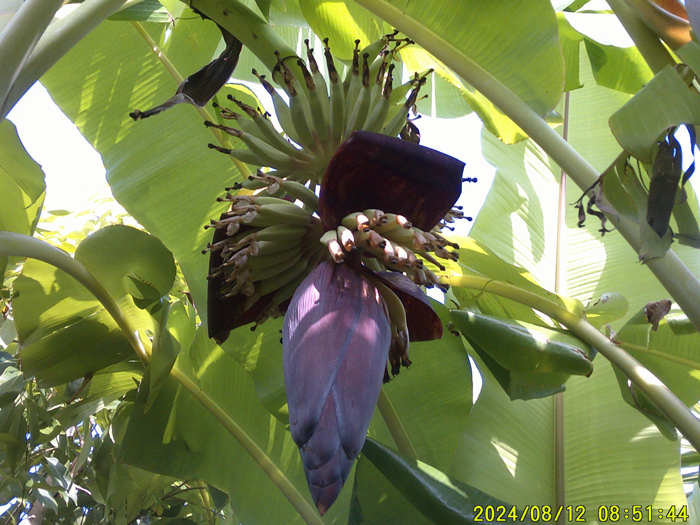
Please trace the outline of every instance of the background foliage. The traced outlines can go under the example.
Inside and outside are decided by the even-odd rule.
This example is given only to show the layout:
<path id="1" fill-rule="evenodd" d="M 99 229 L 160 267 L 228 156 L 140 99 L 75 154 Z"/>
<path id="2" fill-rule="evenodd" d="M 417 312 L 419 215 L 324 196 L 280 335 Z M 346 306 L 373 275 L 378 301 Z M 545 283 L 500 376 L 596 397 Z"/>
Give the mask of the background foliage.
<path id="1" fill-rule="evenodd" d="M 226 206 L 215 199 L 245 174 L 227 158 L 207 149 L 208 142 L 227 143 L 202 123 L 216 114 L 211 104 L 199 110 L 183 104 L 149 120 L 134 122 L 128 112 L 153 107 L 171 96 L 180 81 L 215 57 L 223 47 L 218 29 L 179 2 L 146 0 L 103 21 L 40 78 L 54 100 L 102 157 L 112 193 L 125 212 L 114 216 L 107 202 L 90 202 L 81 213 L 41 212 L 45 188 L 41 169 L 24 150 L 10 121 L 0 122 L 0 230 L 34 235 L 74 255 L 107 288 L 145 343 L 153 343 L 152 361 L 145 367 L 104 307 L 83 287 L 53 266 L 34 260 L 0 259 L 4 279 L 0 292 L 0 501 L 8 524 L 35 514 L 55 523 L 299 523 L 306 520 L 279 489 L 281 478 L 311 504 L 297 450 L 288 433 L 279 333 L 282 319 L 271 320 L 254 332 L 240 327 L 221 348 L 205 336 L 207 258 L 200 254 L 211 235 L 202 228 Z M 369 431 L 370 442 L 339 499 L 320 523 L 470 523 L 475 504 L 584 505 L 592 522 L 600 505 L 679 507 L 687 503 L 680 471 L 682 444 L 672 424 L 600 356 L 590 377 L 572 377 L 561 396 L 511 401 L 481 354 L 454 329 L 448 309 L 469 309 L 547 326 L 556 324 L 524 305 L 488 293 L 454 287 L 437 310 L 446 328 L 442 340 L 411 345 L 412 367 L 387 385 Z M 646 303 L 669 296 L 617 231 L 602 236 L 593 216 L 582 229 L 573 203 L 582 195 L 540 145 L 444 63 L 417 45 L 400 53 L 407 73 L 435 68 L 419 111 L 449 118 L 476 112 L 484 123 L 481 144 L 483 155 L 498 171 L 468 238 L 460 238 L 460 262 L 447 269 L 453 275 L 482 275 L 549 297 L 548 291 L 580 301 L 594 326 L 612 334 L 691 408 L 700 397 L 700 336 L 678 308 L 653 333 L 640 312 Z M 636 48 L 607 44 L 597 28 L 615 15 L 582 2 L 512 1 L 498 8 L 473 0 L 381 1 L 418 24 L 417 42 L 435 35 L 461 59 L 481 66 L 553 126 L 601 174 L 619 155 L 643 144 L 627 104 L 654 76 Z M 320 0 L 228 1 L 231 8 L 246 8 L 293 50 L 309 35 L 329 36 L 337 59 L 348 61 L 356 37 L 368 44 L 392 28 L 357 3 Z M 210 398 L 272 465 L 273 478 L 179 380 L 183 377 Z M 267 69 L 260 59 L 245 49 L 231 83 L 216 99 L 222 102 L 228 89 L 254 99 L 253 93 L 235 82 L 252 80 L 250 68 Z M 673 246 L 693 274 L 700 275 L 700 260 L 691 246 Z M 396 452 L 396 426 L 408 436 L 415 457 Z M 662 106 L 687 105 L 688 92 L 667 92 Z M 478 400 L 472 399 L 472 357 L 483 383 Z M 698 222 L 697 200 L 687 184 L 690 215 Z M 0 18 L 0 31 L 17 8 L 10 3 Z M 665 125 L 696 121 L 694 110 Z M 683 455 L 686 468 L 698 465 L 697 453 Z M 653 132 L 658 123 L 649 110 L 647 136 Z M 648 176 L 640 165 L 638 177 L 648 187 Z"/>

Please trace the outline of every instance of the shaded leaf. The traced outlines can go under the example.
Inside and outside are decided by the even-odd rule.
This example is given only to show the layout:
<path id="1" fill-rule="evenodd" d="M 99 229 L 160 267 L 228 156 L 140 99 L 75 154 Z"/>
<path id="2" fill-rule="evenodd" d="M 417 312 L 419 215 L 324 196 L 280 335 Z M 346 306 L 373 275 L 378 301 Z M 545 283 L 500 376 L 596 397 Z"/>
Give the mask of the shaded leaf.
<path id="1" fill-rule="evenodd" d="M 658 142 L 658 148 L 654 159 L 649 186 L 646 221 L 658 235 L 661 239 L 667 231 L 675 201 L 682 172 L 682 156 L 680 144 L 673 135 L 667 135 L 664 140 Z"/>
<path id="2" fill-rule="evenodd" d="M 133 351 L 109 314 L 92 295 L 71 277 L 45 263 L 29 260 L 24 266 L 22 274 L 13 285 L 20 293 L 13 303 L 19 338 L 22 345 L 21 353 L 24 369 L 52 386 L 83 377 L 132 355 Z M 133 228 L 122 226 L 111 226 L 98 231 L 88 237 L 79 245 L 75 256 L 107 289 L 117 301 L 127 318 L 141 330 L 152 329 L 153 325 L 149 314 L 136 306 L 129 292 L 132 276 L 150 285 L 162 296 L 170 290 L 176 272 L 172 256 L 156 238 Z"/>
<path id="3" fill-rule="evenodd" d="M 144 410 L 148 411 L 157 397 L 160 390 L 164 383 L 166 377 L 168 377 L 181 349 L 179 342 L 172 336 L 169 330 L 170 321 L 169 316 L 171 309 L 171 302 L 166 302 L 159 313 L 158 321 L 156 325 L 157 329 L 153 342 L 149 372 L 150 385 L 149 386 L 149 397 L 146 402 Z M 189 338 L 189 343 L 191 343 L 192 338 Z M 179 305 L 182 306 L 182 302 L 178 302 Z"/>
<path id="4" fill-rule="evenodd" d="M 549 0 L 526 1 L 519 0 L 500 5 L 498 9 L 483 9 L 479 2 L 451 0 L 427 0 L 418 4 L 409 0 L 382 0 L 378 2 L 362 2 L 371 10 L 382 8 L 402 13 L 402 18 L 414 24 L 415 34 L 397 26 L 419 44 L 423 44 L 422 37 L 429 34 L 443 42 L 449 42 L 451 49 L 462 57 L 473 60 L 516 94 L 541 115 L 546 115 L 556 106 L 561 95 L 564 77 L 564 69 L 558 39 L 556 16 Z M 490 45 L 495 26 L 499 28 L 499 46 Z M 436 58 L 441 59 L 440 53 L 424 45 Z"/>
<path id="5" fill-rule="evenodd" d="M 451 478 L 444 473 L 425 463 L 406 458 L 397 452 L 373 440 L 368 439 L 362 452 L 402 494 L 407 500 L 434 523 L 447 524 L 473 524 L 478 515 L 477 506 L 491 506 L 495 508 L 505 503 L 459 481 Z M 505 510 L 510 510 L 509 505 Z"/>
<path id="6" fill-rule="evenodd" d="M 540 373 L 563 373 L 589 376 L 593 369 L 591 362 L 594 354 L 588 345 L 571 334 L 555 331 L 518 321 L 481 315 L 468 311 L 452 310 L 451 316 L 456 326 L 469 338 L 474 340 L 505 368 L 519 372 Z"/>
<path id="7" fill-rule="evenodd" d="M 678 199 L 674 205 L 673 212 L 673 217 L 677 225 L 675 237 L 681 245 L 689 246 L 697 249 L 700 248 L 700 228 L 698 224 L 698 202 L 696 193 L 692 185 L 686 185 L 682 188 L 682 192 L 686 196 L 685 200 L 679 202 Z"/>
<path id="8" fill-rule="evenodd" d="M 591 39 L 585 39 L 585 45 L 595 79 L 598 85 L 626 93 L 635 94 L 647 84 L 653 78 L 653 73 L 636 47 L 623 48 L 611 45 L 603 45 Z"/>
<path id="9" fill-rule="evenodd" d="M 145 0 L 135 5 L 132 5 L 110 16 L 108 20 L 131 21 L 162 23 L 169 23 L 173 21 L 173 18 L 166 8 L 157 0 Z"/>
<path id="10" fill-rule="evenodd" d="M 149 412 L 144 413 L 144 403 L 148 394 L 145 382 L 134 406 L 122 447 L 123 461 L 138 467 L 183 479 L 201 479 L 225 491 L 231 498 L 231 506 L 239 520 L 246 523 L 300 523 L 302 519 L 266 474 L 241 446 L 201 404 L 169 378 Z M 272 460 L 302 494 L 308 494 L 297 447 L 285 427 L 259 404 L 252 381 L 243 369 L 208 338 L 201 327 L 190 349 L 180 353 L 176 366 L 192 368 L 199 385 L 218 405 L 222 407 Z M 346 503 L 339 502 L 329 511 L 327 519 L 332 520 L 343 514 Z"/>
<path id="11" fill-rule="evenodd" d="M 613 290 L 627 297 L 633 313 L 649 301 L 667 294 L 655 279 L 636 259 L 628 244 L 616 233 L 601 238 L 597 228 L 577 228 L 577 211 L 569 205 L 565 208 L 566 242 L 559 245 L 557 234 L 558 217 L 554 203 L 558 202 L 560 169 L 529 142 L 506 147 L 485 132 L 481 144 L 490 162 L 499 167 L 497 177 L 469 235 L 487 246 L 507 263 L 516 265 L 547 289 L 555 289 L 557 274 L 561 293 L 586 303 Z M 611 368 L 605 360 L 598 360 L 591 378 L 570 377 L 564 395 L 564 431 L 567 504 L 597 507 L 602 504 L 633 505 L 641 499 L 666 501 L 665 506 L 686 504 L 678 467 L 678 444 L 667 441 L 649 422 L 623 402 Z M 553 398 L 512 402 L 478 356 L 470 350 L 484 379 L 481 393 L 470 414 L 448 474 L 497 498 L 519 505 L 555 504 Z M 628 95 L 596 85 L 587 60 L 582 60 L 580 74 L 584 88 L 570 92 L 568 141 L 601 173 L 621 152 L 609 131 L 608 116 L 629 99 Z M 695 253 L 683 247 L 675 252 L 695 271 L 700 271 Z M 567 180 L 566 203 L 576 202 L 582 191 Z M 630 312 L 612 326 L 616 328 L 629 318 Z M 559 252 L 559 263 L 553 258 Z"/>
<path id="12" fill-rule="evenodd" d="M 469 114 L 472 110 L 470 100 L 479 98 L 483 105 L 487 100 L 472 88 L 465 86 L 461 79 L 441 62 L 433 57 L 426 51 L 415 45 L 411 45 L 400 50 L 401 59 L 405 68 L 413 74 L 422 72 L 430 68 L 434 68 L 434 73 L 426 77 L 426 86 L 421 90 L 429 94 L 428 98 L 417 102 L 418 111 L 423 114 L 439 118 L 455 118 Z M 488 116 L 481 115 L 486 123 Z"/>
<path id="13" fill-rule="evenodd" d="M 12 366 L 9 366 L 4 369 L 0 375 L 0 406 L 3 407 L 14 400 L 17 395 L 23 390 L 26 382 L 21 372 L 16 368 Z"/>
<path id="14" fill-rule="evenodd" d="M 678 434 L 675 426 L 668 419 L 654 404 L 645 393 L 641 391 L 637 385 L 629 380 L 619 369 L 613 367 L 620 389 L 623 399 L 631 406 L 637 410 L 654 424 L 662 435 L 672 441 L 678 440 Z"/>
<path id="15" fill-rule="evenodd" d="M 560 28 L 565 28 L 565 35 L 569 38 L 573 38 L 572 31 L 578 34 L 579 39 L 584 41 L 593 76 L 598 85 L 627 93 L 634 94 L 642 88 L 654 75 L 638 50 L 632 43 L 629 38 L 624 39 L 624 29 L 615 15 L 611 13 L 600 12 L 588 13 L 560 13 Z M 566 19 L 566 26 L 562 23 L 561 18 Z"/>
<path id="16" fill-rule="evenodd" d="M 230 338 L 222 345 L 222 349 L 240 364 L 253 379 L 259 400 L 267 410 L 283 423 L 288 425 L 288 412 L 287 408 L 281 357 L 282 353 L 282 339 L 281 335 L 283 318 L 270 319 L 254 331 L 250 330 L 248 326 L 241 327 L 231 332 Z"/>
<path id="17" fill-rule="evenodd" d="M 577 301 L 551 293 L 538 284 L 536 278 L 527 270 L 507 262 L 498 256 L 484 244 L 470 237 L 450 237 L 459 244 L 459 262 L 447 264 L 448 271 L 458 275 L 474 275 L 486 277 L 512 284 L 530 292 L 541 296 L 573 312 L 583 312 L 583 306 Z M 512 300 L 499 297 L 482 290 L 475 290 L 453 286 L 451 292 L 458 301 L 460 308 L 477 306 L 482 313 L 495 316 L 517 319 L 537 324 L 544 324 L 541 318 L 532 309 Z"/>
<path id="18" fill-rule="evenodd" d="M 414 525 L 430 525 L 434 523 L 420 513 L 401 493 L 373 464 L 363 453 L 356 465 L 349 515 L 348 525 L 364 525 L 396 522 Z"/>
<path id="19" fill-rule="evenodd" d="M 353 2 L 328 2 L 324 0 L 298 0 L 299 6 L 304 17 L 315 34 L 323 38 L 328 38 L 334 55 L 342 60 L 348 61 L 352 59 L 355 46 L 355 40 L 359 39 L 361 49 L 380 39 L 388 31 L 383 21 Z"/>
<path id="20" fill-rule="evenodd" d="M 427 77 L 427 83 L 424 90 L 430 94 L 428 99 L 417 104 L 421 113 L 443 118 L 460 116 L 465 115 L 473 109 L 480 117 L 487 129 L 506 143 L 510 144 L 524 139 L 526 135 L 511 119 L 504 114 L 485 97 L 479 92 L 465 82 L 441 62 L 426 51 L 416 46 L 410 46 L 401 50 L 401 57 L 409 71 L 423 71 L 432 67 L 435 72 Z M 435 104 L 435 116 L 431 109 Z"/>
<path id="21" fill-rule="evenodd" d="M 171 250 L 177 259 L 202 318 L 206 318 L 206 279 L 207 258 L 200 253 L 211 235 L 202 228 L 211 218 L 218 215 L 225 207 L 215 202 L 223 188 L 236 180 L 237 174 L 226 157 L 208 151 L 206 145 L 212 139 L 202 125 L 203 120 L 192 107 L 179 106 L 155 119 L 134 123 L 127 114 L 135 107 L 149 107 L 170 96 L 177 84 L 131 24 L 107 21 L 85 38 L 42 78 L 53 99 L 69 117 L 75 121 L 83 134 L 102 156 L 114 195 L 132 215 Z M 183 17 L 166 37 L 166 25 L 150 24 L 143 26 L 179 72 L 191 72 L 210 60 L 220 39 L 220 31 L 210 22 Z M 92 103 L 88 108 L 80 100 L 89 93 Z M 191 191 L 194 177 L 197 181 L 197 191 Z M 196 177 L 200 173 L 207 173 L 207 177 Z M 169 155 L 158 155 L 167 149 Z"/>
<path id="22" fill-rule="evenodd" d="M 579 32 L 575 30 L 567 20 L 563 13 L 557 12 L 557 18 L 559 29 L 559 38 L 565 65 L 565 79 L 564 90 L 565 92 L 578 89 L 582 86 L 579 79 L 580 45 L 583 40 L 583 36 Z"/>

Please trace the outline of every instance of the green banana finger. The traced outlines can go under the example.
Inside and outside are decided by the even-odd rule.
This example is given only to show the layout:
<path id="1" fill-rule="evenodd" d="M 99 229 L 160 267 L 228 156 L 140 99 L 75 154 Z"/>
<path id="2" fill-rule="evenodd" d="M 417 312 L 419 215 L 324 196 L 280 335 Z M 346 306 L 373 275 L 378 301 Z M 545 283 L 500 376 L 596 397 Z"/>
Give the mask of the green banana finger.
<path id="1" fill-rule="evenodd" d="M 326 91 L 318 88 L 311 74 L 307 69 L 303 61 L 301 59 L 297 62 L 304 75 L 308 90 L 308 98 L 311 118 L 312 120 L 313 129 L 322 145 L 326 144 L 329 136 L 330 116 L 327 110 L 328 102 L 328 96 Z"/>
<path id="2" fill-rule="evenodd" d="M 260 281 L 271 278 L 290 269 L 292 267 L 301 259 L 302 255 L 301 250 L 298 250 L 296 254 L 286 258 L 281 257 L 281 252 L 276 255 L 278 255 L 276 264 L 263 267 L 255 266 L 250 268 L 250 271 L 248 279 L 253 282 Z"/>
<path id="3" fill-rule="evenodd" d="M 356 40 L 353 55 L 352 65 L 346 76 L 344 83 L 346 84 L 345 111 L 346 119 L 349 118 L 357 101 L 362 83 L 362 78 L 360 73 L 359 52 L 358 48 L 360 40 Z"/>
<path id="4" fill-rule="evenodd" d="M 267 227 L 282 223 L 304 226 L 310 223 L 312 217 L 301 208 L 291 203 L 287 204 L 270 204 L 257 206 L 253 206 L 249 213 L 251 214 L 248 220 L 244 221 L 251 226 L 258 227 Z"/>
<path id="5" fill-rule="evenodd" d="M 257 161 L 256 166 L 260 164 L 278 169 L 292 170 L 293 169 L 304 168 L 309 163 L 295 159 L 289 155 L 277 149 L 264 140 L 243 131 L 237 129 L 215 124 L 205 120 L 205 126 L 224 130 L 231 135 L 236 137 L 246 144 L 250 152 L 254 154 Z M 232 151 L 228 154 L 234 154 Z"/>
<path id="6" fill-rule="evenodd" d="M 296 148 L 285 139 L 275 128 L 271 121 L 250 106 L 232 97 L 228 97 L 250 116 L 252 123 L 259 133 L 258 137 L 264 140 L 277 149 L 299 160 L 309 163 L 314 162 L 314 157 L 308 154 L 301 149 Z M 247 119 L 242 119 L 238 122 L 243 130 L 255 134 L 245 129 L 253 127 Z M 246 128 L 242 126 L 242 122 L 246 122 Z"/>
<path id="7" fill-rule="evenodd" d="M 338 234 L 337 230 L 329 230 L 323 234 L 320 240 L 321 244 L 326 245 L 331 256 L 336 263 L 342 263 L 344 260 L 344 253 L 338 240 Z"/>
<path id="8" fill-rule="evenodd" d="M 367 63 L 367 56 L 363 54 L 362 79 L 362 83 L 355 103 L 347 114 L 346 123 L 345 136 L 349 136 L 354 131 L 363 127 L 370 105 L 370 96 L 369 67 Z"/>
<path id="9" fill-rule="evenodd" d="M 281 189 L 294 199 L 298 199 L 309 207 L 313 211 L 319 211 L 319 197 L 309 188 L 298 182 L 290 180 L 283 179 L 279 181 Z"/>
<path id="10" fill-rule="evenodd" d="M 324 55 L 329 75 L 330 83 L 330 118 L 331 140 L 331 148 L 336 149 L 342 141 L 345 128 L 345 96 L 344 87 L 336 70 L 328 42 L 328 37 L 324 41 Z"/>
<path id="11" fill-rule="evenodd" d="M 360 212 L 355 212 L 348 215 L 341 220 L 341 224 L 347 228 L 351 230 L 369 231 L 370 227 L 370 220 L 364 213 Z"/>
<path id="12" fill-rule="evenodd" d="M 256 293 L 258 293 L 262 296 L 277 290 L 290 282 L 306 270 L 312 260 L 318 260 L 314 256 L 317 252 L 310 251 L 305 254 L 287 271 L 272 278 L 261 281 L 256 284 Z"/>
<path id="13" fill-rule="evenodd" d="M 302 144 L 294 125 L 290 108 L 271 84 L 265 80 L 264 75 L 259 75 L 255 69 L 251 71 L 259 80 L 268 93 L 271 95 L 273 106 L 279 122 L 287 136 L 297 144 Z"/>

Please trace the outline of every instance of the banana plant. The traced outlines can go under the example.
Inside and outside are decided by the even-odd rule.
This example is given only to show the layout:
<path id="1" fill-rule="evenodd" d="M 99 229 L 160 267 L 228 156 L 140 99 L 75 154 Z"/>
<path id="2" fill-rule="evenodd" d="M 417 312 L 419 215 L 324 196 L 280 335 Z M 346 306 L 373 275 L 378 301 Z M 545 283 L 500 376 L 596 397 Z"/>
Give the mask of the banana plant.
<path id="1" fill-rule="evenodd" d="M 84 239 L 72 257 L 22 235 L 34 232 L 42 197 L 41 173 L 15 143 L 8 144 L 5 182 L 25 205 L 3 208 L 0 257 L 31 257 L 11 286 L 23 371 L 50 386 L 83 381 L 138 356 L 139 392 L 125 400 L 129 420 L 116 443 L 119 461 L 167 476 L 201 479 L 230 495 L 230 507 L 240 522 L 474 522 L 478 507 L 502 507 L 510 520 L 538 519 L 517 513 L 526 505 L 544 508 L 623 506 L 641 497 L 658 507 L 683 506 L 676 428 L 697 450 L 700 430 L 688 407 L 700 397 L 695 374 L 700 362 L 697 264 L 689 251 L 668 249 L 673 236 L 691 250 L 699 211 L 686 177 L 663 154 L 677 126 L 696 124 L 694 42 L 677 52 L 689 68 L 661 69 L 672 56 L 638 17 L 617 2 L 609 2 L 638 45 L 625 49 L 601 43 L 581 25 L 580 16 L 610 17 L 571 2 L 512 2 L 501 10 L 433 0 L 429 9 L 398 1 L 368 2 L 193 0 L 189 3 L 88 1 L 53 22 L 30 17 L 44 3 L 25 1 L 0 35 L 0 56 L 7 51 L 10 74 L 0 84 L 4 115 L 37 77 L 102 155 L 114 196 L 150 234 L 113 226 Z M 441 230 L 465 213 L 453 207 L 462 181 L 460 164 L 416 144 L 415 124 L 406 119 L 427 86 L 453 116 L 471 107 L 484 121 L 483 150 L 499 172 L 469 238 L 455 239 Z M 579 216 L 564 206 L 585 194 L 587 211 L 612 223 L 617 231 L 578 230 Z M 212 97 L 236 59 L 235 77 L 250 79 L 250 69 L 272 97 L 271 105 L 257 100 L 244 86 L 229 84 Z M 661 180 L 683 185 L 661 208 L 648 197 Z M 481 396 L 472 408 L 470 355 L 484 378 Z M 429 302 L 417 285 L 450 288 L 443 305 Z M 307 27 L 326 40 L 322 65 L 316 64 Z M 632 59 L 637 84 L 605 64 Z M 614 502 L 601 478 L 615 471 L 622 495 Z M 657 315 L 659 294 L 669 294 L 681 309 Z M 581 189 L 566 188 L 555 161 Z M 264 107 L 274 107 L 281 131 L 267 119 Z M 583 116 L 605 133 L 587 136 Z M 412 367 L 382 387 L 380 381 L 413 362 Z M 652 95 L 662 82 L 671 87 L 662 101 Z M 373 440 L 352 467 L 368 431 Z M 620 390 L 623 398 L 613 407 L 603 403 Z M 487 45 L 496 30 L 504 36 L 498 45 Z M 174 288 L 175 260 L 184 277 Z M 52 266 L 77 279 L 96 299 Z M 223 71 L 212 85 L 205 73 Z M 639 257 L 654 275 L 635 267 Z M 613 438 L 591 447 L 607 431 Z M 661 228 L 654 210 L 665 209 Z M 162 102 L 189 101 L 194 108 Z"/>

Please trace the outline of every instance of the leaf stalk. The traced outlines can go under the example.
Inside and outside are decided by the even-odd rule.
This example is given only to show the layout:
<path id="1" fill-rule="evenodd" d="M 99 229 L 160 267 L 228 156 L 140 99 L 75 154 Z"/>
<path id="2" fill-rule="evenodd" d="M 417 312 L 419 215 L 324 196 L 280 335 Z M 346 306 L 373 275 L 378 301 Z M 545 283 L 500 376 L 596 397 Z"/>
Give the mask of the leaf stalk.
<path id="1" fill-rule="evenodd" d="M 473 289 L 491 293 L 519 302 L 543 313 L 564 326 L 599 352 L 638 386 L 677 428 L 696 450 L 700 451 L 700 423 L 680 400 L 652 373 L 621 348 L 612 342 L 582 317 L 543 297 L 510 284 L 478 276 L 453 275 L 441 278 L 441 282 L 454 286 Z"/>
<path id="2" fill-rule="evenodd" d="M 416 450 L 401 421 L 390 399 L 383 388 L 381 388 L 377 405 L 381 415 L 385 422 L 396 445 L 398 450 L 404 455 L 413 459 L 419 459 Z"/>

